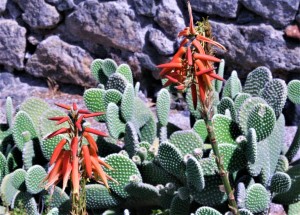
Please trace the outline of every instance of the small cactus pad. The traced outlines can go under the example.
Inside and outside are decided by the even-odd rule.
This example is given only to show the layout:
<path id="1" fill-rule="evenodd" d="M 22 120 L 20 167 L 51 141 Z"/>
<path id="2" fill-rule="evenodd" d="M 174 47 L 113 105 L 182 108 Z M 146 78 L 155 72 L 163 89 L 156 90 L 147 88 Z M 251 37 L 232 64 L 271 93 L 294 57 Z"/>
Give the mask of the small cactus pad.
<path id="1" fill-rule="evenodd" d="M 13 114 L 13 105 L 11 97 L 7 97 L 5 106 L 6 108 L 6 117 L 7 123 L 11 129 L 12 126 Z"/>
<path id="2" fill-rule="evenodd" d="M 261 92 L 261 95 L 260 95 L 273 109 L 277 118 L 279 117 L 286 102 L 287 96 L 287 88 L 286 84 L 283 80 L 279 79 L 273 79 L 273 80 L 267 83 Z"/>
<path id="3" fill-rule="evenodd" d="M 198 209 L 197 210 L 195 213 L 195 215 L 220 215 L 222 214 L 213 208 L 204 206 L 205 207 L 201 207 Z"/>
<path id="4" fill-rule="evenodd" d="M 34 145 L 33 141 L 29 141 L 25 143 L 22 153 L 22 158 L 24 166 L 24 169 L 27 170 L 33 165 L 33 161 L 35 157 L 34 146 Z"/>
<path id="5" fill-rule="evenodd" d="M 170 142 L 181 151 L 182 155 L 191 154 L 192 154 L 194 149 L 197 148 L 202 148 L 203 146 L 203 142 L 199 135 L 195 132 L 193 130 L 189 130 L 187 131 L 178 131 L 173 133 L 170 137 Z"/>
<path id="6" fill-rule="evenodd" d="M 285 157 L 287 156 L 281 155 L 280 156 L 277 163 L 275 171 L 278 172 L 286 172 L 288 170 L 289 166 L 289 162 L 287 158 Z"/>
<path id="7" fill-rule="evenodd" d="M 170 109 L 171 100 L 170 95 L 167 89 L 161 89 L 158 94 L 157 97 L 157 101 L 156 105 L 157 107 L 157 115 L 159 123 L 163 126 L 167 126 L 168 122 L 168 118 Z"/>
<path id="8" fill-rule="evenodd" d="M 126 122 L 130 121 L 132 119 L 134 110 L 134 97 L 135 97 L 133 85 L 129 84 L 128 84 L 125 89 L 122 97 L 121 106 L 121 115 Z"/>
<path id="9" fill-rule="evenodd" d="M 128 154 L 130 158 L 136 153 L 138 144 L 139 144 L 138 137 L 136 130 L 133 124 L 134 123 L 128 122 L 126 125 L 125 129 L 124 144 L 124 148 Z"/>
<path id="10" fill-rule="evenodd" d="M 109 164 L 114 170 L 111 170 L 105 169 L 105 172 L 113 178 L 118 182 L 118 184 L 114 182 L 110 181 L 109 184 L 111 190 L 119 196 L 123 198 L 127 198 L 129 194 L 125 191 L 124 192 L 124 187 L 132 180 L 139 182 L 143 180 L 142 179 L 139 171 L 133 161 L 126 157 L 122 155 L 117 154 L 114 154 L 110 155 L 105 158 L 105 162 Z"/>
<path id="11" fill-rule="evenodd" d="M 187 162 L 186 167 L 187 182 L 190 189 L 195 189 L 200 192 L 205 186 L 205 183 L 204 176 L 202 168 L 199 163 L 194 157 L 190 157 Z"/>
<path id="12" fill-rule="evenodd" d="M 18 169 L 14 171 L 11 178 L 12 182 L 11 182 L 13 187 L 18 190 L 24 191 L 24 192 L 26 191 L 26 187 L 25 182 L 26 174 L 27 174 L 25 170 L 21 169 Z"/>
<path id="13" fill-rule="evenodd" d="M 118 73 L 113 73 L 115 74 L 112 74 L 109 78 L 107 82 L 106 89 L 115 89 L 121 92 L 122 93 L 123 93 L 125 89 L 128 82 L 124 76 L 122 74 Z"/>
<path id="14" fill-rule="evenodd" d="M 249 116 L 247 124 L 248 129 L 253 128 L 255 129 L 257 137 L 257 141 L 260 141 L 264 139 L 269 136 L 272 132 L 274 128 L 276 119 L 275 114 L 272 108 L 269 106 L 265 104 L 257 104 L 252 110 Z"/>
<path id="15" fill-rule="evenodd" d="M 266 84 L 267 83 L 272 80 L 272 74 L 270 70 L 268 68 L 264 67 L 259 67 L 257 68 L 248 74 L 244 87 L 244 93 L 248 93 L 252 95 L 253 96 L 257 96 Z"/>
<path id="16" fill-rule="evenodd" d="M 31 139 L 33 139 L 37 137 L 37 131 L 33 122 L 31 118 L 27 113 L 23 111 L 19 111 L 15 117 L 13 129 L 12 131 L 14 140 L 18 149 L 22 151 L 25 143 L 26 142 L 22 133 L 27 131 L 30 133 Z"/>
<path id="17" fill-rule="evenodd" d="M 244 148 L 245 150 L 245 154 L 246 158 L 249 163 L 254 164 L 257 158 L 257 137 L 256 132 L 254 128 L 250 128 L 246 137 L 247 138 L 247 142 L 246 140 Z"/>
<path id="18" fill-rule="evenodd" d="M 103 112 L 107 109 L 106 108 L 104 100 L 105 94 L 105 90 L 96 88 L 92 88 L 85 91 L 83 96 L 86 107 L 92 112 Z M 99 121 L 104 121 L 105 119 L 105 115 L 100 115 L 102 116 L 98 116 L 95 118 Z"/>
<path id="19" fill-rule="evenodd" d="M 87 185 L 86 186 L 86 200 L 87 208 L 90 209 L 102 209 L 114 207 L 118 206 L 120 202 L 120 199 L 116 197 L 115 196 L 114 194 L 110 193 L 106 187 L 102 185 L 98 184 L 89 184 Z"/>
<path id="20" fill-rule="evenodd" d="M 59 211 L 58 208 L 54 207 L 56 208 L 52 208 L 52 209 L 48 211 L 47 215 L 59 215 Z"/>
<path id="21" fill-rule="evenodd" d="M 33 165 L 27 172 L 27 174 L 25 178 L 25 182 L 27 189 L 28 192 L 32 194 L 36 194 L 44 190 L 44 185 L 43 181 L 45 178 L 47 174 L 43 167 L 38 165 Z"/>
<path id="22" fill-rule="evenodd" d="M 108 77 L 114 73 L 115 73 L 117 69 L 117 65 L 114 60 L 110 59 L 105 59 L 102 63 L 101 67 L 105 75 Z"/>
<path id="23" fill-rule="evenodd" d="M 180 180 L 184 175 L 184 167 L 183 158 L 182 154 L 179 149 L 172 144 L 167 142 L 163 142 L 165 143 L 160 144 L 158 152 L 158 158 L 161 165 L 165 170 L 173 175 L 177 176 Z"/>
<path id="24" fill-rule="evenodd" d="M 300 200 L 299 202 L 292 204 L 291 203 L 288 207 L 288 215 L 298 215 L 300 210 Z"/>
<path id="25" fill-rule="evenodd" d="M 95 59 L 92 63 L 90 67 L 92 76 L 100 83 L 106 83 L 107 79 L 106 75 L 103 73 L 102 66 L 103 60 L 101 59 Z"/>
<path id="26" fill-rule="evenodd" d="M 130 68 L 127 64 L 123 64 L 119 65 L 116 71 L 116 72 L 121 74 L 126 78 L 129 83 L 133 85 L 133 77 L 132 72 Z"/>
<path id="27" fill-rule="evenodd" d="M 228 97 L 234 99 L 236 95 L 242 91 L 242 87 L 241 84 L 240 79 L 239 79 L 236 71 L 232 71 L 231 75 L 227 81 L 226 82 L 223 91 L 222 97 Z"/>
<path id="28" fill-rule="evenodd" d="M 245 100 L 251 97 L 251 95 L 247 93 L 238 93 L 234 100 L 234 104 L 235 110 L 239 110 L 241 106 Z"/>
<path id="29" fill-rule="evenodd" d="M 151 113 L 150 112 L 150 117 L 146 124 L 140 128 L 140 137 L 141 141 L 145 141 L 150 143 L 154 143 L 153 142 L 156 137 L 157 127 L 157 125 L 155 121 L 154 115 Z"/>
<path id="30" fill-rule="evenodd" d="M 216 139 L 217 143 L 229 143 L 236 144 L 235 139 L 241 134 L 240 130 L 235 122 L 227 116 L 219 114 L 215 114 L 213 117 L 212 122 L 213 120 L 213 125 L 215 132 Z"/>
<path id="31" fill-rule="evenodd" d="M 285 173 L 281 172 L 278 172 L 274 174 L 271 180 L 270 189 L 273 192 L 278 193 L 282 193 L 286 192 L 290 189 L 291 185 L 291 179 L 289 175 Z"/>
<path id="32" fill-rule="evenodd" d="M 228 97 L 223 97 L 225 98 L 222 98 L 220 102 L 217 106 L 218 112 L 219 113 L 224 115 L 227 109 L 228 110 L 229 110 L 231 118 L 234 121 L 236 121 L 236 111 L 234 105 L 234 103 L 232 99 Z"/>
<path id="33" fill-rule="evenodd" d="M 257 213 L 262 212 L 269 207 L 270 199 L 270 195 L 266 189 L 265 188 L 265 187 L 260 184 L 253 184 L 247 189 L 246 193 L 245 204 L 246 208 L 252 212 L 253 213 Z"/>
<path id="34" fill-rule="evenodd" d="M 37 210 L 37 204 L 33 196 L 26 192 L 20 192 L 15 196 L 14 200 L 14 204 L 13 202 L 12 208 L 24 208 L 26 212 L 26 214 L 35 215 L 39 215 L 38 211 Z"/>
<path id="35" fill-rule="evenodd" d="M 125 129 L 125 124 L 120 120 L 119 115 L 119 108 L 116 104 L 112 103 L 110 103 L 107 108 L 107 114 L 106 112 L 107 118 L 107 126 L 110 136 L 116 139 L 117 139 L 121 136 L 120 135 L 124 133 Z"/>
<path id="36" fill-rule="evenodd" d="M 105 103 L 105 107 L 107 107 L 109 103 L 112 103 L 110 102 L 117 104 L 122 100 L 122 94 L 117 90 L 113 89 L 110 89 L 106 90 L 106 91 L 104 99 Z"/>
<path id="37" fill-rule="evenodd" d="M 238 112 L 238 120 L 239 126 L 241 129 L 244 135 L 246 135 L 248 131 L 248 127 L 247 124 L 249 116 L 253 108 L 258 104 L 267 104 L 267 102 L 263 99 L 259 97 L 251 97 L 247 99 L 243 102 L 243 103 Z"/>
<path id="38" fill-rule="evenodd" d="M 298 80 L 293 80 L 289 82 L 288 87 L 288 98 L 295 104 L 300 104 L 300 81 Z"/>

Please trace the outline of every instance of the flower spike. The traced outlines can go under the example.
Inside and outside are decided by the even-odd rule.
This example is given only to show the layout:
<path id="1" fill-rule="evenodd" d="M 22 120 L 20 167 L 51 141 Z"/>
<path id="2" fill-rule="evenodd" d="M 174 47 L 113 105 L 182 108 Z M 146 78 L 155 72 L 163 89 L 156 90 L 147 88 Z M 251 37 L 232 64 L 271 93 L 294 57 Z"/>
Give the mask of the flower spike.
<path id="1" fill-rule="evenodd" d="M 84 131 L 95 134 L 99 136 L 107 137 L 108 135 L 105 133 L 95 129 L 93 129 L 89 127 L 85 127 L 84 130 Z"/>
<path id="2" fill-rule="evenodd" d="M 45 138 L 43 139 L 49 139 L 60 134 L 69 133 L 70 133 L 71 129 L 70 131 L 70 128 L 62 128 L 60 129 L 56 131 L 55 131 L 49 135 Z"/>

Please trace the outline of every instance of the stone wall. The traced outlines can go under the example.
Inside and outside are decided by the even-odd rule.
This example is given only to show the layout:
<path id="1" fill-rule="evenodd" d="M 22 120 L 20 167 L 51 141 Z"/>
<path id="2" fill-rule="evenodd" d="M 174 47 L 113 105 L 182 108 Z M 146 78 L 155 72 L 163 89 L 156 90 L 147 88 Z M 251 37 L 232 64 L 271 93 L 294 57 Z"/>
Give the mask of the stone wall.
<path id="1" fill-rule="evenodd" d="M 142 80 L 145 84 L 152 83 L 153 77 L 157 78 L 158 71 L 156 65 L 167 61 L 177 48 L 178 44 L 177 34 L 188 22 L 188 15 L 185 0 L 118 0 L 114 1 L 104 0 L 0 0 L 0 67 L 10 71 L 16 70 L 27 73 L 35 77 L 44 77 L 60 84 L 67 83 L 85 86 L 94 86 L 94 82 L 89 73 L 89 66 L 94 58 L 113 58 L 119 63 L 125 62 L 129 64 L 134 72 L 136 80 Z M 225 52 L 216 52 L 217 56 L 225 59 L 227 64 L 227 75 L 233 69 L 237 70 L 242 78 L 255 67 L 263 65 L 269 67 L 275 76 L 279 76 L 285 79 L 300 77 L 300 34 L 298 26 L 300 23 L 299 0 L 191 0 L 195 20 L 200 20 L 208 15 L 211 22 L 215 39 L 224 45 L 229 50 Z"/>

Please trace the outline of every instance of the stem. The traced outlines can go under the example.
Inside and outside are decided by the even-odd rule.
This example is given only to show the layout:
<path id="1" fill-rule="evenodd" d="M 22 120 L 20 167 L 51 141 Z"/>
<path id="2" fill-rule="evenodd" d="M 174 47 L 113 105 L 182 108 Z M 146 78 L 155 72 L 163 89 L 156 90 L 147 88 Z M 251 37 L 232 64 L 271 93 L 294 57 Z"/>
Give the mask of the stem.
<path id="1" fill-rule="evenodd" d="M 79 196 L 75 194 L 72 191 L 72 214 L 75 215 L 88 215 L 88 214 L 86 210 L 86 190 L 85 188 L 87 180 L 85 177 L 83 177 L 80 182 L 80 191 Z"/>
<path id="2" fill-rule="evenodd" d="M 229 179 L 229 175 L 227 171 L 225 169 L 223 163 L 222 158 L 220 154 L 218 145 L 215 138 L 215 134 L 214 129 L 212 124 L 211 115 L 210 115 L 207 110 L 205 114 L 204 112 L 204 121 L 205 121 L 208 134 L 212 147 L 214 155 L 215 155 L 215 159 L 223 185 L 224 185 L 225 191 L 228 197 L 229 205 L 230 209 L 234 215 L 238 215 L 240 214 L 238 210 L 237 204 L 235 200 L 234 193 L 231 187 Z"/>

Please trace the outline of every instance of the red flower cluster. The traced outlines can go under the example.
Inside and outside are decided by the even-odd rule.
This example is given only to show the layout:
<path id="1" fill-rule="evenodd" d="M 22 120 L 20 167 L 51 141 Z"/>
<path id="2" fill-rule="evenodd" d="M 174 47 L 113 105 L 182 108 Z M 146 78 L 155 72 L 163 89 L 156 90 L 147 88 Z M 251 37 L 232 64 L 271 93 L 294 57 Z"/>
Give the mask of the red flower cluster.
<path id="1" fill-rule="evenodd" d="M 187 27 L 178 34 L 179 37 L 186 37 L 181 41 L 179 49 L 172 59 L 169 63 L 163 64 L 156 66 L 159 68 L 163 68 L 159 75 L 162 77 L 168 79 L 164 86 L 165 87 L 175 83 L 178 90 L 183 90 L 188 87 L 191 87 L 191 89 L 194 107 L 196 107 L 197 103 L 197 94 L 203 104 L 206 98 L 206 93 L 207 89 L 211 90 L 212 86 L 211 82 L 213 79 L 224 80 L 214 72 L 215 68 L 213 66 L 213 62 L 220 62 L 220 59 L 206 53 L 204 48 L 206 43 L 214 45 L 222 49 L 226 50 L 225 47 L 218 43 L 207 37 L 203 36 L 201 32 L 197 32 L 193 24 L 193 19 L 191 7 L 188 0 L 188 7 L 190 19 L 189 27 Z M 198 89 L 199 93 L 196 93 Z"/>
<path id="2" fill-rule="evenodd" d="M 81 177 L 92 178 L 99 182 L 104 184 L 109 189 L 108 180 L 114 180 L 103 171 L 102 166 L 112 169 L 109 165 L 100 159 L 97 154 L 98 148 L 96 143 L 90 133 L 105 137 L 107 134 L 98 130 L 82 126 L 84 119 L 101 115 L 104 113 L 100 112 L 92 113 L 86 110 L 78 109 L 76 104 L 74 102 L 72 106 L 61 104 L 56 104 L 56 105 L 69 111 L 67 116 L 50 117 L 49 120 L 57 121 L 57 125 L 68 122 L 69 126 L 68 128 L 62 128 L 48 135 L 45 139 L 48 139 L 60 134 L 68 134 L 69 139 L 63 138 L 57 145 L 50 160 L 50 165 L 54 165 L 52 169 L 44 180 L 48 182 L 45 187 L 47 189 L 51 186 L 63 181 L 63 190 L 65 190 L 70 177 L 72 182 L 72 189 L 74 194 L 79 194 L 79 186 Z M 81 138 L 85 138 L 89 144 L 85 145 Z M 69 144 L 69 150 L 64 149 L 65 144 Z"/>

